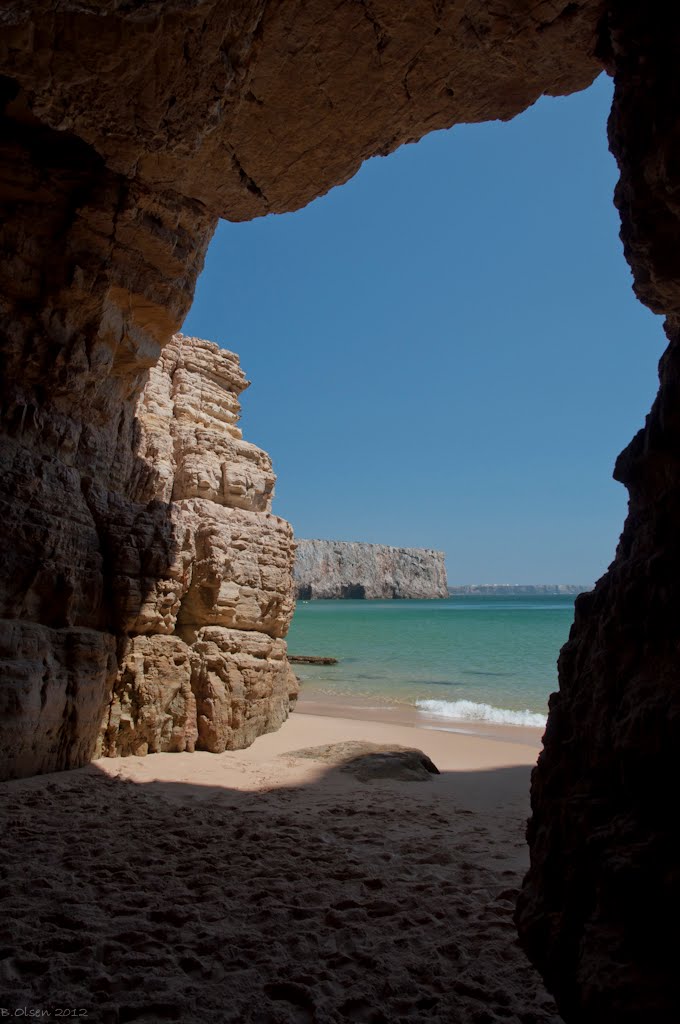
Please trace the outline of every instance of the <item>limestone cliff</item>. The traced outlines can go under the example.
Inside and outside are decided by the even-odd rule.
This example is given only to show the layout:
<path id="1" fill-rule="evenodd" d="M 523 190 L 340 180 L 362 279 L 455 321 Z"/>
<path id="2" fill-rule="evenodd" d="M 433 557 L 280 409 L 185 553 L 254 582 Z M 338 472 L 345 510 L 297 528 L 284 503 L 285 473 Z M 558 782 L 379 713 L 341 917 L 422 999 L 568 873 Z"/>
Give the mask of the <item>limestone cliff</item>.
<path id="1" fill-rule="evenodd" d="M 28 524 L 53 530 L 53 561 L 30 572 L 21 560 L 14 587 L 27 580 L 22 597 L 24 608 L 49 599 L 55 608 L 54 627 L 4 622 L 5 713 L 1 721 L 3 772 L 8 776 L 80 763 L 92 756 L 200 749 L 216 751 L 247 745 L 259 734 L 277 727 L 286 717 L 297 684 L 286 658 L 285 636 L 293 609 L 292 580 L 293 545 L 290 525 L 269 512 L 275 477 L 268 456 L 240 436 L 238 395 L 247 385 L 236 356 L 208 342 L 176 335 L 166 347 L 158 364 L 151 369 L 133 421 L 129 493 L 106 489 L 90 478 L 82 481 L 81 530 L 71 533 L 69 519 L 61 516 L 60 502 L 71 500 L 48 473 L 33 483 L 34 506 L 27 509 Z M 89 597 L 106 590 L 108 613 L 81 630 L 59 623 L 58 615 L 75 620 L 87 614 Z M 72 564 L 74 543 L 87 553 L 88 572 L 78 577 Z M 70 738 L 77 722 L 82 742 L 74 745 Z M 51 591 L 48 573 L 65 584 Z M 37 505 L 43 494 L 52 504 Z"/>
<path id="2" fill-rule="evenodd" d="M 297 541 L 294 575 L 296 596 L 302 599 L 377 598 L 416 598 L 425 599 L 444 598 L 448 595 L 444 552 L 418 548 L 402 548 L 354 542 L 303 539 Z"/>

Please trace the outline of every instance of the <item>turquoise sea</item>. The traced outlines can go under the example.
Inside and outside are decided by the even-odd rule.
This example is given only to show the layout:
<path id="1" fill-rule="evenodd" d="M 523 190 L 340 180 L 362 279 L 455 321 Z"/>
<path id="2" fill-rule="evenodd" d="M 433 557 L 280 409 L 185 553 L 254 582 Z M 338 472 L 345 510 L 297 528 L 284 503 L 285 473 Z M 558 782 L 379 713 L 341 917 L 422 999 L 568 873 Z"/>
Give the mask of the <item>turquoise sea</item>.
<path id="1" fill-rule="evenodd" d="M 290 654 L 330 656 L 340 659 L 336 666 L 294 666 L 306 696 L 313 699 L 356 698 L 359 704 L 408 704 L 444 720 L 542 726 L 546 720 L 548 695 L 557 687 L 556 662 L 560 647 L 567 639 L 573 618 L 574 596 L 503 597 L 459 596 L 437 601 L 377 601 L 349 600 L 298 602 L 288 641 Z"/>

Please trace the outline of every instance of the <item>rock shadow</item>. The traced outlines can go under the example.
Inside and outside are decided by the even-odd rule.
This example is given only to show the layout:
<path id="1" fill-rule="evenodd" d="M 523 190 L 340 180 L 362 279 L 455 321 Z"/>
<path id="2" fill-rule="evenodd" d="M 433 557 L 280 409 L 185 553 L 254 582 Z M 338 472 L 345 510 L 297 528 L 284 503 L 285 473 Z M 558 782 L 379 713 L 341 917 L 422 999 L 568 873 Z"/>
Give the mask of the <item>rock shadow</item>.
<path id="1" fill-rule="evenodd" d="M 398 1022 L 558 1024 L 555 1008 L 517 944 L 511 915 L 525 862 L 523 835 L 528 767 L 481 772 L 446 772 L 425 782 L 362 781 L 344 766 L 322 766 L 313 782 L 266 787 L 272 763 L 240 759 L 240 783 L 257 791 L 185 782 L 131 782 L 93 764 L 76 771 L 3 784 L 5 845 L 2 870 L 6 920 L 11 922 L 0 955 L 4 1007 L 79 1007 L 101 1024 L 174 1020 L 190 1023 L 212 1019 L 227 1024 L 394 1024 Z M 199 755 L 215 758 L 215 771 L 229 766 L 231 755 Z M 198 755 L 172 755 L 189 770 Z M 133 770 L 139 759 L 116 762 L 116 771 Z M 302 764 L 293 754 L 285 754 L 284 763 Z"/>

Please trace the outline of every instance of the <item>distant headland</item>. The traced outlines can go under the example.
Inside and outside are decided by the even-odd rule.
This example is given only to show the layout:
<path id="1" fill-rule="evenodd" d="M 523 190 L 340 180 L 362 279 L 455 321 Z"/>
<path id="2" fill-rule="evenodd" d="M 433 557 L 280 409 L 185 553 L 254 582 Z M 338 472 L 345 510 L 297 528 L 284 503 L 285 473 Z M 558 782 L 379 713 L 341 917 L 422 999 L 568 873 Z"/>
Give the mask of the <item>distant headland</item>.
<path id="1" fill-rule="evenodd" d="M 301 539 L 297 541 L 294 577 L 296 597 L 300 600 L 325 599 L 444 599 L 448 594 L 444 552 L 421 548 L 401 548 L 367 543 Z"/>

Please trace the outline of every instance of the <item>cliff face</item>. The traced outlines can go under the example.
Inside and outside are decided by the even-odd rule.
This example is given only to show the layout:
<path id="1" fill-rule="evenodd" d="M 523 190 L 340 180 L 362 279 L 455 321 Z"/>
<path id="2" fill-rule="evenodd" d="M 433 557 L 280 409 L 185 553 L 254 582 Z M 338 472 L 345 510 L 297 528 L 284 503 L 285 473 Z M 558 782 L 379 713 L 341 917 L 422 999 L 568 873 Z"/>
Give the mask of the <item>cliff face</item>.
<path id="1" fill-rule="evenodd" d="M 444 553 L 430 549 L 402 548 L 352 542 L 338 542 L 322 540 L 298 540 L 294 570 L 295 592 L 298 599 L 377 598 L 442 598 L 448 595 Z"/>
<path id="2" fill-rule="evenodd" d="M 4 622 L 5 708 L 1 720 L 3 773 L 11 776 L 79 764 L 92 756 L 200 749 L 215 751 L 247 745 L 259 734 L 277 727 L 285 718 L 297 685 L 286 659 L 285 635 L 293 609 L 292 582 L 293 542 L 289 525 L 269 512 L 274 479 L 269 456 L 240 437 L 238 395 L 247 385 L 235 356 L 210 343 L 177 335 L 165 348 L 157 365 L 152 368 L 128 431 L 123 434 L 129 470 L 126 490 L 121 493 L 62 469 L 67 486 L 56 487 L 59 477 L 48 465 L 27 492 L 28 541 L 34 529 L 51 530 L 52 562 L 26 566 L 26 548 L 13 551 L 17 571 L 10 581 L 27 609 L 53 610 L 50 626 Z"/>

